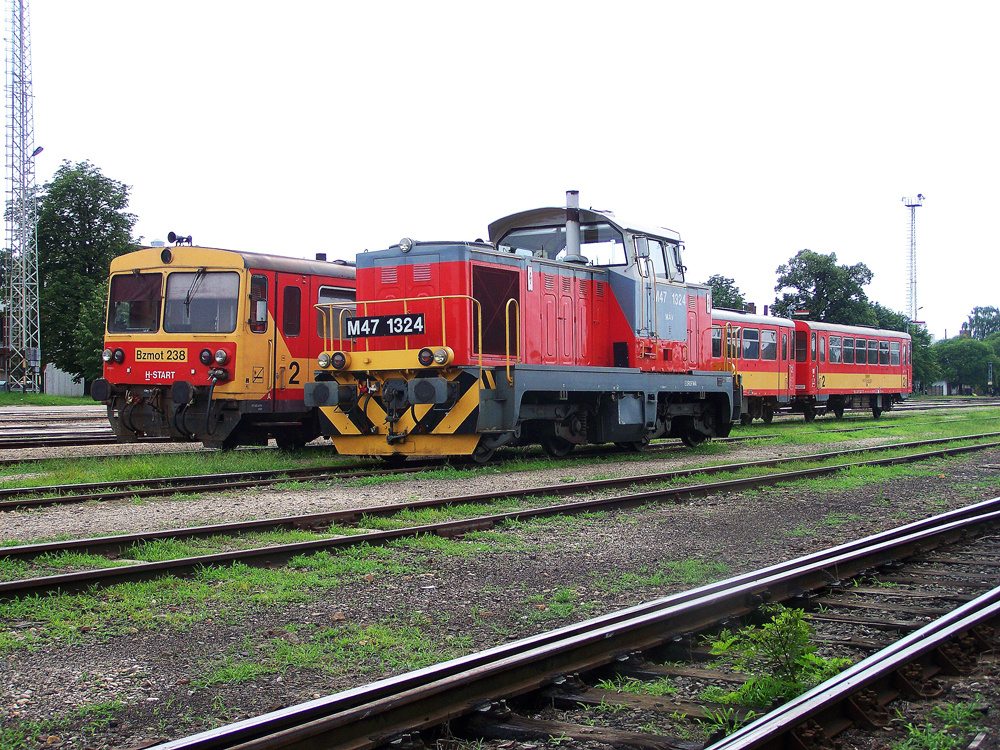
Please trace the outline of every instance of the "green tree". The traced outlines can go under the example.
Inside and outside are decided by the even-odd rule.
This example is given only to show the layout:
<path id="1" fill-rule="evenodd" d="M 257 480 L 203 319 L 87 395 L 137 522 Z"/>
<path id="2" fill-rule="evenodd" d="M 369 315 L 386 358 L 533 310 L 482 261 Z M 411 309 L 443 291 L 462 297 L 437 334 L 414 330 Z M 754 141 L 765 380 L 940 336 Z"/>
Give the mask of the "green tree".
<path id="1" fill-rule="evenodd" d="M 968 386 L 984 392 L 988 387 L 989 362 L 993 363 L 994 379 L 1000 371 L 1000 361 L 989 344 L 964 336 L 960 336 L 935 343 L 932 348 L 941 372 L 941 377 L 954 387 Z"/>
<path id="2" fill-rule="evenodd" d="M 962 331 L 974 339 L 983 341 L 993 334 L 1000 332 L 1000 309 L 993 306 L 982 307 L 978 306 L 973 308 L 969 315 L 968 321 L 962 324 Z"/>
<path id="3" fill-rule="evenodd" d="M 75 334 L 84 306 L 91 304 L 108 277 L 111 259 L 138 248 L 131 235 L 137 216 L 127 212 L 130 186 L 104 176 L 99 168 L 85 161 L 76 164 L 65 160 L 50 182 L 44 185 L 39 203 L 37 232 L 40 291 L 41 348 L 43 359 L 80 378 L 94 372 L 92 366 L 100 357 L 101 345 L 92 338 L 80 339 Z"/>
<path id="4" fill-rule="evenodd" d="M 941 371 L 931 344 L 931 335 L 924 326 L 917 324 L 910 324 L 909 331 L 912 341 L 912 352 L 913 388 L 919 383 L 922 388 L 926 388 L 941 378 Z"/>
<path id="5" fill-rule="evenodd" d="M 810 320 L 841 324 L 875 326 L 878 322 L 874 310 L 863 289 L 871 281 L 873 274 L 865 264 L 859 263 L 852 266 L 838 265 L 835 252 L 825 255 L 805 249 L 777 268 L 778 280 L 774 290 L 782 295 L 775 299 L 772 310 L 775 315 L 789 317 L 797 311 L 806 310 Z"/>
<path id="6" fill-rule="evenodd" d="M 78 322 L 72 332 L 72 343 L 78 351 L 99 353 L 97 355 L 84 358 L 80 363 L 81 370 L 78 374 L 88 383 L 102 376 L 103 368 L 99 354 L 104 347 L 105 321 L 107 308 L 108 282 L 104 281 L 95 288 L 90 298 L 81 303 Z"/>
<path id="7" fill-rule="evenodd" d="M 712 288 L 712 303 L 714 307 L 718 307 L 743 311 L 746 307 L 745 296 L 736 285 L 734 280 L 715 273 L 705 283 Z"/>
<path id="8" fill-rule="evenodd" d="M 873 306 L 873 311 L 876 318 L 876 324 L 878 328 L 883 329 L 897 331 L 908 331 L 910 326 L 910 322 L 904 314 L 896 312 L 876 302 Z"/>

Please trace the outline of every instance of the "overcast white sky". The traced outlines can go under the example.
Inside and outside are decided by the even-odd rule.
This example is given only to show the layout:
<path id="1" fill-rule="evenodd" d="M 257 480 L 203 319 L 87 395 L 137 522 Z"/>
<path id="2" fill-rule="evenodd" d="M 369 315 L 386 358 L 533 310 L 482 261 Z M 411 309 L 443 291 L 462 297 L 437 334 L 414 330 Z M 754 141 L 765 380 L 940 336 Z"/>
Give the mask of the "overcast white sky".
<path id="1" fill-rule="evenodd" d="M 579 189 L 582 205 L 611 209 L 642 224 L 668 226 L 685 238 L 690 279 L 728 275 L 758 308 L 774 300 L 775 269 L 803 248 L 836 255 L 839 263 L 865 262 L 874 272 L 869 298 L 905 313 L 910 217 L 900 198 L 923 192 L 926 204 L 917 211 L 918 304 L 932 334 L 954 336 L 974 305 L 999 305 L 996 278 L 1000 117 L 997 102 L 1000 4 L 993 2 L 586 2 L 332 2 L 35 0 L 31 4 L 36 144 L 45 148 L 35 164 L 39 185 L 48 181 L 63 160 L 90 160 L 107 176 L 130 185 L 137 232 L 147 244 L 172 232 L 192 235 L 196 244 L 305 257 L 324 250 L 332 258 L 390 246 L 400 238 L 469 240 L 486 236 L 489 221 L 522 209 L 563 203 L 566 189 Z"/>

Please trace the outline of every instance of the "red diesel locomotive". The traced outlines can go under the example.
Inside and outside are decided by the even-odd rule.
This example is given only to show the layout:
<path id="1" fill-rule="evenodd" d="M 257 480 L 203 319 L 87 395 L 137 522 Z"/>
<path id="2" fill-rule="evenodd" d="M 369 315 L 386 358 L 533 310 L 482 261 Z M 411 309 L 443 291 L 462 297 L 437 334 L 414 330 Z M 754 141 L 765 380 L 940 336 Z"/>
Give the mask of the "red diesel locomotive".
<path id="1" fill-rule="evenodd" d="M 314 358 L 322 343 L 316 303 L 353 303 L 355 290 L 353 265 L 188 246 L 143 249 L 114 259 L 111 266 L 104 358 L 104 377 L 93 382 L 91 396 L 107 405 L 109 421 L 119 440 L 129 443 L 143 437 L 168 437 L 177 441 L 202 441 L 207 447 L 230 448 L 242 444 L 266 444 L 269 436 L 286 449 L 302 445 L 319 436 L 318 413 L 304 406 L 303 387 L 312 380 Z"/>
<path id="2" fill-rule="evenodd" d="M 713 312 L 713 361 L 716 369 L 732 369 L 740 375 L 744 391 L 742 422 L 747 425 L 755 418 L 770 424 L 775 412 L 782 409 L 804 414 L 806 421 L 812 421 L 816 415 L 831 412 L 839 419 L 847 408 L 870 409 L 876 418 L 909 395 L 912 382 L 911 340 L 909 334 L 901 332 L 758 315 L 716 308 Z"/>
<path id="3" fill-rule="evenodd" d="M 563 456 L 578 444 L 611 442 L 637 449 L 659 436 L 677 436 L 690 446 L 729 432 L 740 411 L 741 390 L 734 374 L 711 370 L 711 317 L 709 288 L 685 282 L 679 235 L 667 229 L 646 229 L 619 221 L 612 213 L 580 209 L 572 191 L 566 208 L 536 208 L 491 223 L 490 242 L 403 242 L 389 249 L 357 256 L 357 312 L 345 305 L 322 305 L 328 325 L 325 350 L 320 354 L 314 382 L 306 385 L 305 404 L 319 407 L 323 432 L 331 438 L 339 453 L 387 457 L 466 455 L 485 462 L 498 446 L 539 442 L 550 455 Z"/>

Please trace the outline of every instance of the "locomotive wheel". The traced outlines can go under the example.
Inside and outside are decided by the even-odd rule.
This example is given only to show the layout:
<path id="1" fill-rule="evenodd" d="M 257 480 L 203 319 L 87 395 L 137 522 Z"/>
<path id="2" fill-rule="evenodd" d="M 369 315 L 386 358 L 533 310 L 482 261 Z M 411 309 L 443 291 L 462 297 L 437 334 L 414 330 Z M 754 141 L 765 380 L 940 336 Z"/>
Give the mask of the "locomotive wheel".
<path id="1" fill-rule="evenodd" d="M 615 445 L 623 451 L 640 452 L 645 451 L 650 442 L 649 437 L 645 437 L 639 441 L 621 442 L 616 442 Z"/>
<path id="2" fill-rule="evenodd" d="M 485 464 L 489 462 L 495 452 L 496 448 L 487 448 L 481 442 L 476 448 L 471 455 L 473 461 L 478 464 Z"/>
<path id="3" fill-rule="evenodd" d="M 573 443 L 565 439 L 555 435 L 545 435 L 540 440 L 541 446 L 545 453 L 551 457 L 556 458 L 561 458 L 566 456 L 575 448 Z"/>
<path id="4" fill-rule="evenodd" d="M 701 433 L 694 430 L 691 430 L 682 435 L 681 438 L 683 444 L 689 447 L 695 447 L 701 444 L 707 440 L 707 437 Z"/>

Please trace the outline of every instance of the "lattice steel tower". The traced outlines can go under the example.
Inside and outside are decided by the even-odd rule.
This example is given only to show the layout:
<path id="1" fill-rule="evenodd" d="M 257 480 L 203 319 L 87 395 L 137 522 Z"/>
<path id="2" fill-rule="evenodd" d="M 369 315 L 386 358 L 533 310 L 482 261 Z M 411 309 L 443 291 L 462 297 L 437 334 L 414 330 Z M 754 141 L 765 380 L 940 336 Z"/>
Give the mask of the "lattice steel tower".
<path id="1" fill-rule="evenodd" d="M 902 200 L 910 212 L 909 252 L 907 268 L 908 272 L 908 277 L 906 298 L 907 302 L 907 313 L 911 322 L 916 322 L 918 309 L 917 304 L 916 242 L 915 219 L 916 209 L 921 206 L 924 199 L 923 194 L 919 194 L 914 198 L 903 197 Z"/>
<path id="2" fill-rule="evenodd" d="M 6 146 L 7 164 L 9 175 L 5 257 L 5 292 L 8 356 L 8 383 L 13 390 L 41 390 L 40 354 L 39 283 L 37 256 L 35 176 L 34 161 L 39 149 L 34 148 L 32 83 L 28 0 L 11 0 L 7 26 L 8 51 L 6 77 L 7 104 L 9 111 Z"/>

